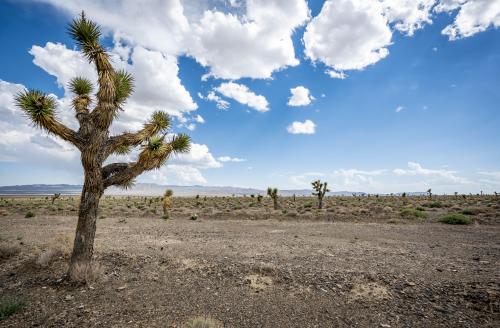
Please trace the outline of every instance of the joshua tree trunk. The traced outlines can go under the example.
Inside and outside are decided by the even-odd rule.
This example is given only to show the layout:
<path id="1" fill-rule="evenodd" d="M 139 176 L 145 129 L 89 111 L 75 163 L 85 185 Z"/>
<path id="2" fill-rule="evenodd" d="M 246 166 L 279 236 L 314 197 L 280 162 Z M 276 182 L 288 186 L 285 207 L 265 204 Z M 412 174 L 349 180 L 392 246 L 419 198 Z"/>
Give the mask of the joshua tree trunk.
<path id="1" fill-rule="evenodd" d="M 322 209 L 323 205 L 323 197 L 321 197 L 323 196 L 319 197 L 318 204 L 318 209 Z"/>
<path id="2" fill-rule="evenodd" d="M 69 275 L 73 279 L 75 270 L 78 266 L 84 266 L 88 267 L 91 263 L 93 255 L 93 250 L 99 202 L 104 190 L 103 186 L 101 173 L 100 169 L 89 169 L 85 171 L 85 180 L 80 201 L 78 221 L 75 235 L 73 251 L 70 262 Z"/>

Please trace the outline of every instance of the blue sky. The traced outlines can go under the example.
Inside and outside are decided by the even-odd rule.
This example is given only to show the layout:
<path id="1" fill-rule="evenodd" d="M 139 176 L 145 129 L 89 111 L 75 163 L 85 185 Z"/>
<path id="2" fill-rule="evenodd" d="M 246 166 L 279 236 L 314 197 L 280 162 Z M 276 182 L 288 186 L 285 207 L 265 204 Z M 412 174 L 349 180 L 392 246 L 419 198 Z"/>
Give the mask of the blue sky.
<path id="1" fill-rule="evenodd" d="M 73 114 L 67 104 L 71 96 L 63 85 L 75 73 L 92 76 L 91 68 L 79 64 L 78 50 L 66 33 L 67 24 L 79 10 L 86 10 L 89 17 L 103 26 L 105 33 L 104 43 L 116 58 L 117 66 L 129 67 L 137 78 L 136 94 L 114 127 L 115 133 L 136 127 L 155 109 L 166 109 L 174 118 L 174 132 L 189 132 L 195 144 L 192 154 L 171 160 L 162 170 L 144 175 L 137 181 L 167 184 L 196 184 L 258 187 L 307 188 L 315 177 L 328 181 L 334 190 L 381 192 L 419 191 L 431 188 L 437 192 L 490 192 L 500 190 L 500 107 L 500 4 L 498 0 L 440 1 L 373 0 L 291 1 L 180 1 L 152 2 L 140 18 L 129 5 L 118 6 L 111 15 L 103 14 L 110 1 L 1 1 L 0 6 L 0 43 L 5 45 L 0 55 L 0 131 L 0 185 L 39 183 L 81 183 L 82 175 L 77 152 L 68 145 L 28 126 L 21 112 L 12 107 L 11 96 L 23 87 L 36 88 L 56 95 L 60 101 L 60 117 L 70 125 Z M 332 71 L 346 78 L 333 78 L 327 73 Z M 182 8 L 183 16 L 169 15 Z M 127 22 L 127 17 L 134 17 L 134 22 Z"/>

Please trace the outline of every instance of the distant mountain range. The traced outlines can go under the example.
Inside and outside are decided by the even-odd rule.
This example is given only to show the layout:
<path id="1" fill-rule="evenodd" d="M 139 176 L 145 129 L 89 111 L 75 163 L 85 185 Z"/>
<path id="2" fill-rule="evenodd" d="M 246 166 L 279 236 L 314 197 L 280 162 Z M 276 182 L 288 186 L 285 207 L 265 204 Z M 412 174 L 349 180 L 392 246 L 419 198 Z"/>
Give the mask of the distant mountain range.
<path id="1" fill-rule="evenodd" d="M 129 195 L 152 196 L 158 196 L 162 195 L 166 189 L 172 189 L 175 196 L 193 196 L 197 195 L 204 196 L 229 196 L 234 195 L 236 196 L 266 194 L 266 190 L 225 186 L 202 186 L 198 185 L 190 186 L 162 185 L 150 183 L 138 183 L 129 189 L 122 189 L 113 187 L 106 190 L 106 195 Z M 50 195 L 56 193 L 60 193 L 64 195 L 77 195 L 81 193 L 82 185 L 54 184 L 55 185 L 40 184 L 34 184 L 32 185 L 0 186 L 0 195 Z M 297 189 L 295 190 L 280 190 L 279 194 L 283 196 L 291 196 L 294 194 L 298 196 L 311 196 L 312 189 Z M 359 195 L 367 195 L 363 192 L 341 191 L 329 192 L 328 195 L 339 195 L 350 196 L 354 194 Z"/>

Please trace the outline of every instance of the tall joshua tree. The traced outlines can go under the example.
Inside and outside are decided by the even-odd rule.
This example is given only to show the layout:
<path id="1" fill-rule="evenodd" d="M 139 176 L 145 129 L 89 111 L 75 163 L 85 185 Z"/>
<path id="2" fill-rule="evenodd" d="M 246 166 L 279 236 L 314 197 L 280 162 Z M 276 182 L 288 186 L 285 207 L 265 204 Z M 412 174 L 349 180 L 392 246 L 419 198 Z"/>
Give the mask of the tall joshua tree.
<path id="1" fill-rule="evenodd" d="M 322 209 L 323 203 L 323 199 L 326 193 L 330 191 L 327 187 L 327 182 L 322 183 L 320 180 L 315 180 L 317 181 L 312 182 L 313 189 L 316 190 L 311 194 L 318 197 L 318 209 Z"/>
<path id="2" fill-rule="evenodd" d="M 72 79 L 69 86 L 74 96 L 72 103 L 79 126 L 77 131 L 70 129 L 59 121 L 55 112 L 56 102 L 54 98 L 37 90 L 26 90 L 18 94 L 15 99 L 17 106 L 23 110 L 34 125 L 73 144 L 81 153 L 81 161 L 84 172 L 84 182 L 81 196 L 74 244 L 68 273 L 70 278 L 75 278 L 80 267 L 88 268 L 92 261 L 97 214 L 100 199 L 105 189 L 111 186 L 129 186 L 142 172 L 160 168 L 172 154 L 187 152 L 190 147 L 190 138 L 182 133 L 169 138 L 166 134 L 171 124 L 170 118 L 166 113 L 159 111 L 154 113 L 149 121 L 145 123 L 139 132 L 128 132 L 118 135 L 110 136 L 109 127 L 133 91 L 133 77 L 124 71 L 117 71 L 111 65 L 109 55 L 100 43 L 101 30 L 99 26 L 85 17 L 83 13 L 69 25 L 68 32 L 89 62 L 95 65 L 98 77 L 98 92 L 93 94 L 94 87 L 90 81 L 82 77 L 76 77 Z M 127 153 L 135 147 L 140 147 L 137 161 L 104 164 L 109 155 Z"/>
<path id="3" fill-rule="evenodd" d="M 277 210 L 279 208 L 278 203 L 278 190 L 279 189 L 275 188 L 268 187 L 267 191 L 267 195 L 272 198 L 273 202 L 274 211 L 275 210 Z"/>

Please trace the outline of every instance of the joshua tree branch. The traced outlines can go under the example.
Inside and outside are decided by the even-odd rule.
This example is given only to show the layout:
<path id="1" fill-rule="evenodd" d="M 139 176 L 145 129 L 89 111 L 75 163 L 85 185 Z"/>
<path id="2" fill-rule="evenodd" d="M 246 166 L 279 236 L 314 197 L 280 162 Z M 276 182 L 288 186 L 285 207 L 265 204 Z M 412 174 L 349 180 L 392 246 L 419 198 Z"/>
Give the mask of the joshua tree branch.
<path id="1" fill-rule="evenodd" d="M 77 148 L 81 148 L 82 144 L 83 146 L 83 141 L 75 131 L 67 127 L 63 124 L 54 119 L 53 118 L 53 122 L 45 126 L 43 126 L 47 131 L 58 136 L 64 140 L 69 142 L 76 146 Z"/>
<path id="2" fill-rule="evenodd" d="M 105 153 L 108 157 L 110 154 L 115 152 L 119 149 L 125 147 L 132 147 L 137 146 L 148 139 L 156 135 L 156 134 L 169 128 L 171 124 L 170 117 L 165 113 L 160 111 L 156 111 L 152 116 L 149 122 L 145 123 L 143 127 L 140 131 L 133 133 L 124 133 L 120 135 L 111 137 L 106 144 L 105 149 Z"/>
<path id="3" fill-rule="evenodd" d="M 102 168 L 102 175 L 103 179 L 105 179 L 112 175 L 120 172 L 128 168 L 129 167 L 129 163 L 111 163 L 113 164 L 109 164 Z"/>

